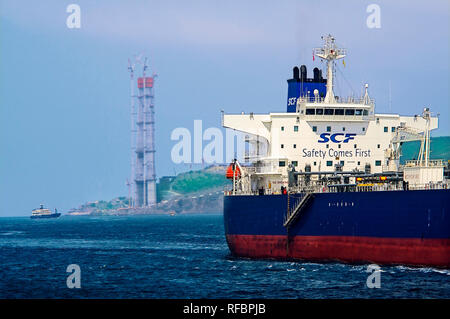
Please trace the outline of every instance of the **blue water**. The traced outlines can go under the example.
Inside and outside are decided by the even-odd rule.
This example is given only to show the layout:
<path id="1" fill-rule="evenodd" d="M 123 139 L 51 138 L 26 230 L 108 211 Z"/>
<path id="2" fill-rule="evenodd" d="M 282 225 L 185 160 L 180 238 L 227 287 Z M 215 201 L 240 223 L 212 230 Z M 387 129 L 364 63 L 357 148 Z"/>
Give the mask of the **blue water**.
<path id="1" fill-rule="evenodd" d="M 367 265 L 326 264 L 238 259 L 231 257 L 225 242 L 222 216 L 217 215 L 173 216 L 97 217 L 75 217 L 65 216 L 51 220 L 32 220 L 28 218 L 0 218 L 0 298 L 450 298 L 450 271 L 428 268 L 382 267 L 380 289 L 366 287 Z M 69 264 L 78 264 L 81 269 L 81 289 L 69 289 L 66 285 L 67 276 L 66 269 Z"/>

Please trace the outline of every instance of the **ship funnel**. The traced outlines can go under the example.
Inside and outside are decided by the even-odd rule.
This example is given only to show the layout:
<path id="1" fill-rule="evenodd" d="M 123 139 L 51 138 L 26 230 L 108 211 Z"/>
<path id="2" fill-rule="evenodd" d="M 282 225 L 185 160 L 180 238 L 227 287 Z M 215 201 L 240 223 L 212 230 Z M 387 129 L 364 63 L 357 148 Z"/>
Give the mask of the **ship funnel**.
<path id="1" fill-rule="evenodd" d="M 313 77 L 315 82 L 319 82 L 320 78 L 320 72 L 318 68 L 317 67 L 313 69 Z"/>
<path id="2" fill-rule="evenodd" d="M 302 82 L 305 82 L 307 78 L 307 69 L 305 65 L 302 65 L 300 69 L 301 74 L 301 78 Z"/>
<path id="3" fill-rule="evenodd" d="M 293 69 L 293 77 L 287 80 L 288 84 L 287 111 L 288 112 L 296 112 L 297 100 L 300 96 L 304 97 L 309 95 L 309 92 L 313 93 L 317 88 L 319 97 L 324 97 L 326 93 L 326 86 L 327 80 L 323 79 L 321 71 L 317 67 L 314 71 L 314 78 L 307 78 L 307 69 L 306 65 L 301 65 L 299 69 L 296 65 Z"/>
<path id="4" fill-rule="evenodd" d="M 293 79 L 297 79 L 295 80 L 299 79 L 299 69 L 296 65 L 293 69 Z"/>

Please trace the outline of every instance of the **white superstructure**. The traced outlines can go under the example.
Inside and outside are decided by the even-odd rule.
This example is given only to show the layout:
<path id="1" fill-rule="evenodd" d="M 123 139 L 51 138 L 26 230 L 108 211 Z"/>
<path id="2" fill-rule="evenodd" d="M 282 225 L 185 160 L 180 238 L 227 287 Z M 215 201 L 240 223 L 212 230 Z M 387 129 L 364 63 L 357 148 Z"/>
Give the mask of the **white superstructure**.
<path id="1" fill-rule="evenodd" d="M 315 54 L 327 61 L 327 92 L 325 97 L 320 97 L 317 90 L 297 99 L 296 112 L 260 114 L 223 114 L 222 123 L 224 127 L 247 133 L 246 141 L 249 145 L 249 151 L 246 155 L 246 160 L 252 164 L 247 170 L 253 175 L 251 188 L 277 189 L 288 184 L 288 170 L 294 167 L 297 172 L 357 171 L 375 173 L 399 171 L 400 144 L 405 141 L 429 139 L 429 131 L 438 128 L 438 118 L 429 115 L 402 116 L 395 114 L 379 114 L 375 112 L 375 102 L 369 96 L 367 83 L 364 95 L 359 98 L 340 98 L 333 95 L 334 61 L 345 56 L 345 50 L 337 48 L 333 37 L 326 36 L 324 48 L 315 49 Z M 429 144 L 425 146 L 428 153 Z"/>

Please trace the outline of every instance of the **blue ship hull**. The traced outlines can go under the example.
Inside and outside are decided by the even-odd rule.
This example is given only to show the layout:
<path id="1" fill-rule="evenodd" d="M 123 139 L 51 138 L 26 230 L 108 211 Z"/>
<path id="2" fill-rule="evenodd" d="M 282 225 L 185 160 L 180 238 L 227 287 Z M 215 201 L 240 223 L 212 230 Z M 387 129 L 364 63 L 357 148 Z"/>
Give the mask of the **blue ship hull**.
<path id="1" fill-rule="evenodd" d="M 424 265 L 442 267 L 450 267 L 450 190 L 416 190 L 410 191 L 343 192 L 339 193 L 317 193 L 303 210 L 295 222 L 287 229 L 283 224 L 288 206 L 288 195 L 234 196 L 224 196 L 224 215 L 225 231 L 229 248 L 234 255 L 255 258 L 303 259 L 321 261 L 337 260 L 347 262 L 372 262 L 382 264 L 397 264 Z M 289 199 L 291 202 L 303 194 L 291 194 Z"/>
<path id="2" fill-rule="evenodd" d="M 56 218 L 60 216 L 62 214 L 58 213 L 54 213 L 52 214 L 38 215 L 30 216 L 30 218 L 35 219 L 41 219 Z"/>

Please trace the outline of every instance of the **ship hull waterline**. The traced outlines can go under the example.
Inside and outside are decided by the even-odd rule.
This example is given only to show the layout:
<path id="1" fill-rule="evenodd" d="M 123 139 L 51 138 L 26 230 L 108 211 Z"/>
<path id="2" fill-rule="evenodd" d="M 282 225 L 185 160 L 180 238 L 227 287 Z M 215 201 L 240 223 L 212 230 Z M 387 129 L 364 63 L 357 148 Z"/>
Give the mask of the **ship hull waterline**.
<path id="1" fill-rule="evenodd" d="M 283 226 L 288 204 L 287 195 L 237 196 L 224 196 L 224 221 L 227 242 L 232 255 L 240 257 L 264 259 L 299 260 L 321 262 L 336 261 L 350 263 L 375 263 L 380 265 L 399 264 L 405 265 L 450 268 L 450 203 L 449 198 L 450 190 L 428 190 L 424 191 L 411 191 L 318 193 L 288 230 Z M 290 200 L 299 197 L 303 194 L 290 195 Z"/>
<path id="2" fill-rule="evenodd" d="M 43 219 L 56 218 L 60 217 L 61 213 L 55 213 L 51 214 L 39 215 L 30 216 L 31 219 Z"/>

